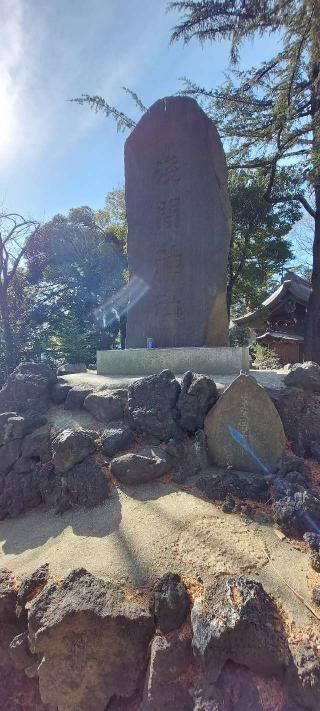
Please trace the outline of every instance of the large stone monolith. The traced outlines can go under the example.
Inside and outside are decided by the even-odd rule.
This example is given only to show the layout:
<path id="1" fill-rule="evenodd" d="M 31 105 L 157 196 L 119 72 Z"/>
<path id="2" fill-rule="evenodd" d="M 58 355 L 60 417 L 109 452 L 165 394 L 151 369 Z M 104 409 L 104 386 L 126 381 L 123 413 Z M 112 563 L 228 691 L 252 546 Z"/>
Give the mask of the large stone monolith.
<path id="1" fill-rule="evenodd" d="M 226 303 L 226 275 L 231 229 L 231 210 L 227 187 L 227 175 L 224 151 L 216 127 L 193 99 L 185 97 L 169 97 L 157 101 L 143 116 L 127 140 L 125 146 L 126 201 L 128 225 L 128 252 L 130 279 L 130 298 L 127 327 L 127 348 L 145 348 L 147 338 L 153 338 L 155 347 L 212 346 L 228 346 L 228 323 Z"/>

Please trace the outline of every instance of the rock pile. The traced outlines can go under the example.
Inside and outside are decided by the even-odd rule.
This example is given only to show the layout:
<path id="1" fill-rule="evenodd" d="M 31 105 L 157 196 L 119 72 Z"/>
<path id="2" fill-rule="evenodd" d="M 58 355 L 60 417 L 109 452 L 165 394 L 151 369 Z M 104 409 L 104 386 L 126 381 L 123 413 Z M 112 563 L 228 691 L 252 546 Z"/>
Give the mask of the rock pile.
<path id="1" fill-rule="evenodd" d="M 128 590 L 96 578 L 84 569 L 73 570 L 62 582 L 51 581 L 49 568 L 45 564 L 21 583 L 7 571 L 0 572 L 0 707 L 18 710 L 21 699 L 29 699 L 25 709 L 73 711 L 103 711 L 107 708 L 128 711 L 133 708 L 142 711 L 195 711 L 206 709 L 217 711 L 265 711 L 265 698 L 277 698 L 276 711 L 317 711 L 320 703 L 320 662 L 316 647 L 305 639 L 291 649 L 283 621 L 273 602 L 258 582 L 241 577 L 219 576 L 207 589 L 193 584 L 193 597 L 179 575 L 169 572 L 148 591 Z"/>

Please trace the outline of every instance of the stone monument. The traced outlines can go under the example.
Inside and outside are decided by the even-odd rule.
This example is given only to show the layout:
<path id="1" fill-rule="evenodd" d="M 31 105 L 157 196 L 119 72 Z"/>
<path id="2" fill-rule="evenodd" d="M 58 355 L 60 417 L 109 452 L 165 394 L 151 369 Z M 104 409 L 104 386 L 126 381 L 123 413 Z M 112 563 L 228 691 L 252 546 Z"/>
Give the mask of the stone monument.
<path id="1" fill-rule="evenodd" d="M 147 338 L 152 338 L 156 348 L 203 346 L 228 346 L 228 321 L 226 303 L 226 275 L 231 229 L 231 210 L 227 188 L 227 173 L 224 152 L 217 130 L 212 122 L 193 99 L 185 97 L 169 97 L 157 101 L 143 116 L 125 143 L 125 181 L 128 228 L 128 255 L 130 279 L 129 285 L 130 297 L 127 325 L 126 348 L 145 348 Z"/>

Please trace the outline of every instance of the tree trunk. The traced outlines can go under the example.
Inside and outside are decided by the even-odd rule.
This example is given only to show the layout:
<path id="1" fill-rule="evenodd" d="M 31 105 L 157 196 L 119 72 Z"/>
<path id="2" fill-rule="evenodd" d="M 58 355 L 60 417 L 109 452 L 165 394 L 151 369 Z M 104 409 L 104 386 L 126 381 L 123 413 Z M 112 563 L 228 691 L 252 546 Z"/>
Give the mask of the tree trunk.
<path id="1" fill-rule="evenodd" d="M 14 344 L 13 333 L 10 318 L 8 305 L 7 294 L 6 290 L 2 288 L 0 291 L 0 310 L 3 329 L 3 335 L 5 346 L 5 355 L 6 375 L 8 376 L 10 372 L 14 369 L 17 364 L 17 359 L 15 351 Z"/>
<path id="2" fill-rule="evenodd" d="M 312 286 L 312 293 L 307 308 L 305 332 L 305 360 L 311 360 L 320 364 L 320 184 L 315 187 L 316 214 L 315 219 L 315 229 L 313 247 L 313 265 L 311 282 Z"/>

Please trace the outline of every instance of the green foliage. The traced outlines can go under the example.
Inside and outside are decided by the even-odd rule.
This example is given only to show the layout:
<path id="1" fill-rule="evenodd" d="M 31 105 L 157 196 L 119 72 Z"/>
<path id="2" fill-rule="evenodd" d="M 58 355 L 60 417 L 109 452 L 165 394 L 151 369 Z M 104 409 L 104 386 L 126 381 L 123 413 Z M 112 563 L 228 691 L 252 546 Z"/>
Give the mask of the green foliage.
<path id="1" fill-rule="evenodd" d="M 281 362 L 278 356 L 275 351 L 270 348 L 257 343 L 252 350 L 252 354 L 254 358 L 254 366 L 258 369 L 274 369 L 276 370 L 281 368 Z"/>
<path id="2" fill-rule="evenodd" d="M 127 249 L 127 234 L 128 230 L 126 216 L 125 193 L 122 187 L 115 188 L 107 194 L 105 202 L 105 207 L 95 212 L 95 217 L 97 224 L 107 232 L 115 235 L 125 253 Z"/>
<path id="3" fill-rule="evenodd" d="M 245 326 L 234 324 L 230 329 L 229 334 L 230 346 L 249 346 L 251 339 L 251 333 L 250 328 Z"/>
<path id="4" fill-rule="evenodd" d="M 292 259 L 293 255 L 290 241 L 286 238 L 295 222 L 300 219 L 301 211 L 296 202 L 289 202 L 284 205 L 267 203 L 264 198 L 266 181 L 258 171 L 241 171 L 229 172 L 229 188 L 233 215 L 232 242 L 229 260 L 228 296 L 231 303 L 233 315 L 238 315 L 255 308 L 262 302 L 276 282 L 287 261 Z M 286 171 L 282 169 L 277 178 L 277 189 L 281 190 L 283 185 L 288 183 L 289 179 Z"/>

